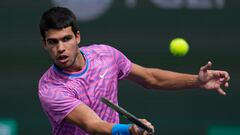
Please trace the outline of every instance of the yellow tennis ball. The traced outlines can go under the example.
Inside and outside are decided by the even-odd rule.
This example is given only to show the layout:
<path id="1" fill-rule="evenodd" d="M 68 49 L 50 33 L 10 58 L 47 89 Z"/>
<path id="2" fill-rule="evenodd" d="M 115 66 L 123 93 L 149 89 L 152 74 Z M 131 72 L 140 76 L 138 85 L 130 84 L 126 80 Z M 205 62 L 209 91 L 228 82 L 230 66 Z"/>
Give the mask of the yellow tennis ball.
<path id="1" fill-rule="evenodd" d="M 175 56 L 181 56 L 179 57 L 184 56 L 188 53 L 189 49 L 189 46 L 187 42 L 182 38 L 177 38 L 173 39 L 170 43 L 170 47 L 169 48 L 171 53 Z"/>

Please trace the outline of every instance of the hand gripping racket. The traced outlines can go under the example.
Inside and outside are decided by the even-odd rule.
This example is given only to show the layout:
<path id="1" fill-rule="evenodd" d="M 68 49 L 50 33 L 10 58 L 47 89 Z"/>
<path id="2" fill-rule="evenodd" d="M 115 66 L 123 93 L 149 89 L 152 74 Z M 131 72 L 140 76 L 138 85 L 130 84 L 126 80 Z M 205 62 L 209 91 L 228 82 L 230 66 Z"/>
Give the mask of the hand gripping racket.
<path id="1" fill-rule="evenodd" d="M 148 126 L 142 122 L 135 116 L 127 111 L 121 107 L 113 103 L 107 99 L 103 97 L 101 97 L 101 101 L 107 105 L 109 107 L 118 112 L 118 113 L 122 115 L 142 129 L 148 131 L 146 132 L 152 133 L 154 132 L 153 129 Z"/>

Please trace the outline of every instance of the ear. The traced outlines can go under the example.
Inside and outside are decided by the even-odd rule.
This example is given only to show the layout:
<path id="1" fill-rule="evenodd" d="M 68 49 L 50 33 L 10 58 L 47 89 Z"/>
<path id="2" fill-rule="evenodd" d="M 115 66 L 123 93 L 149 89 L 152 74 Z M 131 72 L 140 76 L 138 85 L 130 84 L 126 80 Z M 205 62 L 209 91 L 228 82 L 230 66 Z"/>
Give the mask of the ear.
<path id="1" fill-rule="evenodd" d="M 47 49 L 46 40 L 42 38 L 42 46 L 43 46 L 46 51 Z"/>
<path id="2" fill-rule="evenodd" d="M 76 36 L 77 44 L 79 44 L 81 40 L 80 31 L 77 31 Z"/>

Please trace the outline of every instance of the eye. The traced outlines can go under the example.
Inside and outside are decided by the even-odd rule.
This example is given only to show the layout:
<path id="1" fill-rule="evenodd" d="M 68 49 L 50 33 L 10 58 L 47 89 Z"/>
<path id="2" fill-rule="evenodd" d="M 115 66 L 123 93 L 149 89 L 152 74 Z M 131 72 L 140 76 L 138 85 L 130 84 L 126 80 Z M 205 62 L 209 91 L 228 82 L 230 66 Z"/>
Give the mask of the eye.
<path id="1" fill-rule="evenodd" d="M 54 45 L 58 44 L 58 40 L 54 39 L 48 39 L 47 42 L 49 45 Z"/>
<path id="2" fill-rule="evenodd" d="M 71 36 L 67 36 L 63 38 L 63 42 L 66 42 L 72 39 L 72 37 Z"/>

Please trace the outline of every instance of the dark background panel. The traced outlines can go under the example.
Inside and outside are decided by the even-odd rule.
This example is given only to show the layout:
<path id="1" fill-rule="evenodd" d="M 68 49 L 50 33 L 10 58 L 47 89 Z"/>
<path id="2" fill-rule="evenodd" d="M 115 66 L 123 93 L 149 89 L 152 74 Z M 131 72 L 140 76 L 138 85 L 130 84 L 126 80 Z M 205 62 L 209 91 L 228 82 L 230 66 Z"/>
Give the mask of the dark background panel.
<path id="1" fill-rule="evenodd" d="M 133 8 L 127 7 L 125 1 L 118 1 L 114 0 L 107 12 L 95 20 L 86 22 L 79 22 L 82 41 L 80 47 L 92 43 L 103 43 L 108 44 L 122 51 L 131 61 L 147 67 L 156 67 L 169 70 L 196 74 L 201 66 L 205 64 L 210 60 L 213 62 L 213 69 L 227 70 L 231 74 L 230 86 L 227 90 L 228 96 L 222 96 L 214 92 L 205 91 L 201 89 L 184 90 L 183 92 L 168 92 L 164 91 L 147 90 L 131 82 L 125 81 L 121 81 L 119 85 L 119 104 L 134 114 L 141 118 L 145 118 L 152 122 L 155 126 L 157 135 L 163 134 L 168 135 L 210 135 L 209 131 L 215 127 L 220 127 L 223 129 L 230 127 L 240 128 L 240 111 L 238 104 L 240 100 L 239 83 L 239 57 L 240 21 L 239 10 L 240 2 L 235 0 L 225 1 L 223 8 L 214 7 L 210 9 L 191 9 L 186 6 L 187 0 L 185 0 L 185 5 L 177 9 L 166 9 L 160 8 L 150 1 L 137 1 L 137 5 Z M 15 119 L 18 125 L 18 131 L 20 135 L 35 135 L 50 134 L 51 128 L 45 115 L 42 111 L 37 94 L 38 80 L 45 71 L 52 63 L 42 48 L 38 25 L 40 17 L 43 11 L 53 6 L 51 2 L 46 0 L 38 1 L 25 0 L 25 1 L 10 1 L 2 1 L 0 5 L 0 12 L 1 62 L 1 74 L 0 79 L 1 83 L 0 106 L 1 104 L 0 118 L 4 118 Z M 184 57 L 174 57 L 169 52 L 169 42 L 176 37 L 182 37 L 186 39 L 190 46 L 190 52 Z M 128 122 L 123 118 L 121 118 L 122 122 Z M 214 3 L 214 0 L 208 0 Z"/>

